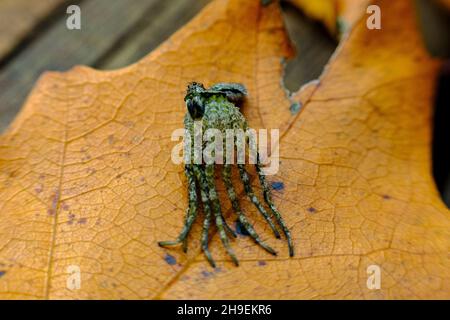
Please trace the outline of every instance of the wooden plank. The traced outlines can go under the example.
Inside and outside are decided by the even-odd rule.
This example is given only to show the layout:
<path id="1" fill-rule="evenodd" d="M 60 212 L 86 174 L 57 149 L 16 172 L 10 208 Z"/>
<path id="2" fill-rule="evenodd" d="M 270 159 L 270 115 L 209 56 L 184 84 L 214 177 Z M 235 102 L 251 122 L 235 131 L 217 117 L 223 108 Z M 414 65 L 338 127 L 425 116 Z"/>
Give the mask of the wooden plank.
<path id="1" fill-rule="evenodd" d="M 29 46 L 6 65 L 0 72 L 0 121 L 0 130 L 5 129 L 18 111 L 32 87 L 41 73 L 47 70 L 66 70 L 78 64 L 93 65 L 110 50 L 114 48 L 117 42 L 126 37 L 129 30 L 144 16 L 151 13 L 153 8 L 161 0 L 133 0 L 121 1 L 99 0 L 86 0 L 81 3 L 82 25 L 81 30 L 67 30 L 66 25 L 66 15 L 61 16 L 46 33 L 35 39 Z"/>
<path id="2" fill-rule="evenodd" d="M 106 57 L 95 66 L 102 69 L 113 69 L 123 67 L 139 60 L 150 52 L 163 42 L 195 16 L 204 6 L 210 2 L 209 0 L 181 1 L 170 1 L 160 1 L 153 11 L 146 15 L 137 27 L 129 36 L 123 46 Z"/>
<path id="3" fill-rule="evenodd" d="M 21 0 L 2 0 L 0 3 L 0 62 L 7 55 L 26 37 L 30 34 L 37 25 L 42 21 L 56 8 L 62 3 L 63 3 L 67 0 L 41 0 L 37 1 Z"/>

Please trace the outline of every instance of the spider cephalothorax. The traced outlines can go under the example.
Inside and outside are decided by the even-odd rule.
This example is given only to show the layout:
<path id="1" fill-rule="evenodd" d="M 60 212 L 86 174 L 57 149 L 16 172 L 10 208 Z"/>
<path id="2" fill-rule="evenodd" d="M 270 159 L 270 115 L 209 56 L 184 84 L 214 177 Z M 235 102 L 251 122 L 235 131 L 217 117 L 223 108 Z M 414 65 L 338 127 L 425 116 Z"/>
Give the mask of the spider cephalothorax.
<path id="1" fill-rule="evenodd" d="M 202 248 L 211 266 L 215 265 L 208 248 L 208 234 L 212 220 L 216 224 L 220 238 L 228 253 L 237 266 L 238 261 L 229 243 L 228 235 L 236 237 L 235 233 L 227 224 L 222 214 L 221 207 L 214 179 L 214 174 L 217 163 L 195 163 L 194 158 L 194 152 L 188 154 L 192 160 L 185 164 L 185 174 L 187 178 L 188 186 L 189 204 L 187 209 L 184 227 L 176 240 L 159 242 L 159 246 L 167 246 L 182 243 L 185 251 L 187 250 L 187 236 L 198 214 L 199 201 L 197 192 L 199 188 L 200 196 L 200 201 L 203 205 L 204 217 L 201 241 Z M 247 123 L 238 106 L 244 99 L 247 93 L 243 85 L 235 83 L 218 83 L 207 89 L 200 83 L 193 82 L 188 85 L 185 101 L 188 111 L 185 116 L 184 122 L 185 128 L 190 136 L 194 137 L 194 123 L 200 121 L 203 133 L 209 129 L 216 129 L 223 133 L 224 138 L 227 130 L 241 130 L 246 131 L 248 127 Z M 289 231 L 273 202 L 270 195 L 270 189 L 262 171 L 259 154 L 257 156 L 256 170 L 263 192 L 264 199 L 270 210 L 267 210 L 254 193 L 245 164 L 236 164 L 245 192 L 248 197 L 265 219 L 273 231 L 276 237 L 281 237 L 272 219 L 274 218 L 288 240 L 289 254 L 293 257 L 293 246 Z M 232 182 L 231 175 L 233 165 L 225 162 L 222 166 L 222 177 L 227 190 L 228 197 L 239 220 L 250 236 L 263 248 L 272 254 L 277 255 L 272 248 L 262 241 L 245 215 L 241 208 Z M 243 143 L 248 144 L 248 139 Z"/>

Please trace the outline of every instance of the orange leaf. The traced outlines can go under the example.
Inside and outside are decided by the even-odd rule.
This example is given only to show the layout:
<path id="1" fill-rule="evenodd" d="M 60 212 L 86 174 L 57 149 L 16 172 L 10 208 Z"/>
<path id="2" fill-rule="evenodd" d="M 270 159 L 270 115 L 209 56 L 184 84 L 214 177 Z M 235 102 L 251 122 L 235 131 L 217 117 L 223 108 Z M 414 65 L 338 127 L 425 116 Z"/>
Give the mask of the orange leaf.
<path id="1" fill-rule="evenodd" d="M 294 97 L 303 101 L 301 112 L 291 115 L 290 102 L 280 84 L 282 58 L 291 54 L 276 3 L 262 9 L 258 0 L 216 0 L 196 18 L 154 52 L 135 65 L 114 72 L 101 72 L 80 66 L 66 73 L 49 73 L 41 79 L 11 127 L 0 140 L 0 298 L 406 298 L 449 298 L 449 212 L 438 196 L 430 172 L 430 109 L 437 63 L 429 58 L 422 47 L 416 28 L 410 1 L 405 0 L 380 2 L 383 14 L 382 30 L 367 30 L 364 22 L 359 23 L 331 62 L 317 86 L 311 86 Z M 157 247 L 157 241 L 175 237 L 181 229 L 187 197 L 182 168 L 170 161 L 172 131 L 182 126 L 184 86 L 193 79 L 209 85 L 219 81 L 240 81 L 248 87 L 250 97 L 243 110 L 253 127 L 282 128 L 280 173 L 271 180 L 281 181 L 284 188 L 274 192 L 275 199 L 293 233 L 297 256 L 288 259 L 285 242 L 273 240 L 269 231 L 247 202 L 241 203 L 264 238 L 280 252 L 279 257 L 271 257 L 247 238 L 241 237 L 232 243 L 241 262 L 241 267 L 233 267 L 215 236 L 210 246 L 220 266 L 214 271 L 198 249 L 199 225 L 192 232 L 188 255 L 176 248 L 170 250 Z M 381 269 L 381 290 L 367 289 L 367 269 L 372 264 Z M 73 267 L 81 272 L 80 288 L 72 291 L 69 284 Z"/>

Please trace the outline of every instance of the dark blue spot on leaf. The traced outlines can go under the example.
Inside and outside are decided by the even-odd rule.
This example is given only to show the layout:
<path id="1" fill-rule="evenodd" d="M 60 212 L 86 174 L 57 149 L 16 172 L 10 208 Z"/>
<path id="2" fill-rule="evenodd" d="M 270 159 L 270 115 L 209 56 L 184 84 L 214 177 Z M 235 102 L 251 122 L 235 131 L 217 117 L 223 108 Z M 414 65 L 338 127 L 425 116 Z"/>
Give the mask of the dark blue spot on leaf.
<path id="1" fill-rule="evenodd" d="M 308 207 L 308 211 L 311 213 L 314 213 L 318 211 L 314 208 L 312 207 L 310 207 L 309 209 Z"/>
<path id="2" fill-rule="evenodd" d="M 210 272 L 206 271 L 202 271 L 201 273 L 203 277 L 209 277 L 213 274 Z"/>
<path id="3" fill-rule="evenodd" d="M 284 183 L 282 182 L 272 182 L 272 189 L 279 191 L 280 190 L 284 189 Z"/>
<path id="4" fill-rule="evenodd" d="M 265 266 L 266 264 L 266 262 L 262 260 L 260 261 L 258 261 L 258 265 L 261 266 Z"/>
<path id="5" fill-rule="evenodd" d="M 291 103 L 290 110 L 291 114 L 294 115 L 298 113 L 301 107 L 300 103 L 296 102 L 292 104 Z"/>
<path id="6" fill-rule="evenodd" d="M 0 269 L 0 277 L 1 277 L 6 274 L 6 271 L 1 271 Z"/>
<path id="7" fill-rule="evenodd" d="M 164 258 L 166 262 L 170 265 L 174 265 L 176 264 L 176 260 L 175 257 L 169 254 L 166 254 Z"/>
<path id="8" fill-rule="evenodd" d="M 249 236 L 249 234 L 248 232 L 242 223 L 238 220 L 236 220 L 235 225 L 236 233 L 243 236 Z"/>

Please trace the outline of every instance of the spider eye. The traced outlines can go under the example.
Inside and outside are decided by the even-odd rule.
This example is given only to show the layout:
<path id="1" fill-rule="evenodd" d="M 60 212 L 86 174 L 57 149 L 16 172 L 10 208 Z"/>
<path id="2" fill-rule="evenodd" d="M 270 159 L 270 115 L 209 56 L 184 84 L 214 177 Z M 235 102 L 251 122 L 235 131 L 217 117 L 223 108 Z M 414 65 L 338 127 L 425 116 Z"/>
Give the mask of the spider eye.
<path id="1" fill-rule="evenodd" d="M 187 100 L 186 103 L 188 110 L 190 114 L 193 119 L 197 119 L 202 117 L 204 113 L 204 107 L 202 101 L 196 97 Z"/>

